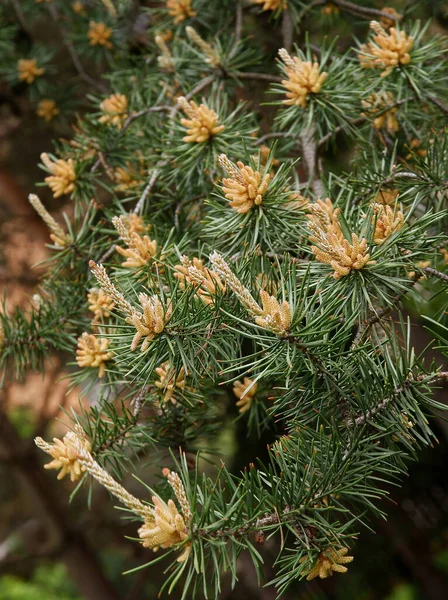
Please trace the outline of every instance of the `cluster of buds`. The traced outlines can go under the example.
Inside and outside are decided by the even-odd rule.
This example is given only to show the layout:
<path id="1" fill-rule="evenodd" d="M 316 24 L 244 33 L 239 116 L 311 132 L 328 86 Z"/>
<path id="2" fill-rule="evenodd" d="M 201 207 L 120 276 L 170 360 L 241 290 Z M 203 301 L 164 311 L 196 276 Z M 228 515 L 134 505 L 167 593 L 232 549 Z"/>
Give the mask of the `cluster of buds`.
<path id="1" fill-rule="evenodd" d="M 41 117 L 47 122 L 49 122 L 61 112 L 57 106 L 55 101 L 51 99 L 42 99 L 38 104 L 36 111 L 37 116 Z"/>
<path id="2" fill-rule="evenodd" d="M 111 16 L 115 18 L 117 17 L 117 9 L 116 9 L 112 0 L 101 0 L 103 4 L 106 8 Z"/>
<path id="3" fill-rule="evenodd" d="M 20 81 L 24 81 L 29 84 L 32 84 L 37 77 L 41 76 L 45 73 L 45 69 L 41 67 L 38 67 L 36 59 L 19 59 L 17 63 L 17 68 L 19 79 Z"/>
<path id="4" fill-rule="evenodd" d="M 321 14 L 328 16 L 339 14 L 340 11 L 338 6 L 337 6 L 332 2 L 328 2 L 326 5 L 321 8 Z"/>
<path id="5" fill-rule="evenodd" d="M 173 368 L 168 361 L 155 369 L 155 371 L 159 378 L 159 380 L 155 382 L 155 386 L 164 392 L 164 402 L 168 402 L 170 401 L 174 404 L 176 404 L 175 393 L 176 389 L 185 390 L 186 384 L 186 376 L 184 366 L 180 369 L 177 375 L 174 368 Z"/>
<path id="6" fill-rule="evenodd" d="M 152 496 L 154 507 L 152 519 L 145 519 L 145 523 L 139 530 L 139 535 L 142 540 L 143 546 L 156 551 L 160 548 L 169 548 L 180 543 L 185 543 L 185 548 L 182 554 L 178 557 L 177 562 L 185 562 L 189 557 L 191 550 L 191 544 L 185 542 L 188 538 L 188 534 L 191 524 L 192 514 L 189 502 L 182 482 L 178 474 L 166 468 L 162 471 L 173 491 L 181 509 L 180 513 L 173 500 L 169 499 L 166 504 L 159 496 Z"/>
<path id="7" fill-rule="evenodd" d="M 39 437 L 35 439 L 36 445 L 54 459 L 44 467 L 50 469 L 60 469 L 58 480 L 69 473 L 73 482 L 80 479 L 84 473 L 87 473 L 103 486 L 125 506 L 143 520 L 143 524 L 138 532 L 142 545 L 156 552 L 159 548 L 168 549 L 181 544 L 184 550 L 177 560 L 182 563 L 188 559 L 191 549 L 188 539 L 192 518 L 191 508 L 182 482 L 179 476 L 168 469 L 163 469 L 163 473 L 167 478 L 181 509 L 180 513 L 175 503 L 171 499 L 166 503 L 157 495 L 152 496 L 152 505 L 144 503 L 131 494 L 116 481 L 94 459 L 91 453 L 91 447 L 81 427 L 77 425 L 74 430 L 66 434 L 62 440 L 54 438 L 54 444 L 49 444 Z"/>
<path id="8" fill-rule="evenodd" d="M 78 15 L 82 15 L 86 14 L 86 8 L 84 4 L 81 0 L 74 0 L 76 1 L 72 2 L 71 7 L 74 13 Z"/>
<path id="9" fill-rule="evenodd" d="M 239 409 L 239 413 L 242 414 L 246 412 L 250 409 L 253 400 L 257 392 L 257 384 L 251 379 L 245 376 L 243 382 L 239 380 L 235 381 L 233 387 L 233 391 L 234 395 L 238 398 L 236 405 Z"/>
<path id="10" fill-rule="evenodd" d="M 285 10 L 287 7 L 287 0 L 250 0 L 252 4 L 257 4 L 262 5 L 261 9 L 264 11 L 268 11 L 268 10 L 272 11 Z"/>
<path id="11" fill-rule="evenodd" d="M 391 16 L 384 16 L 380 17 L 379 22 L 381 26 L 385 29 L 389 29 L 389 28 L 394 26 L 402 17 L 394 8 L 390 7 L 382 7 L 381 12 Z"/>
<path id="12" fill-rule="evenodd" d="M 124 122 L 127 118 L 128 100 L 124 94 L 112 94 L 100 103 L 100 109 L 104 114 L 99 118 L 99 122 L 110 126 L 114 126 L 118 129 L 122 128 Z"/>
<path id="13" fill-rule="evenodd" d="M 82 476 L 85 470 L 78 460 L 78 450 L 80 446 L 88 453 L 91 449 L 91 445 L 80 425 L 76 425 L 73 430 L 67 433 L 61 440 L 54 437 L 52 445 L 45 442 L 40 438 L 36 438 L 36 443 L 38 447 L 51 456 L 53 460 L 44 466 L 45 469 L 54 469 L 59 470 L 57 477 L 58 481 L 69 475 L 72 482 L 78 481 Z"/>
<path id="14" fill-rule="evenodd" d="M 78 342 L 76 354 L 76 360 L 79 366 L 84 368 L 87 367 L 98 368 L 98 377 L 100 378 L 104 377 L 106 365 L 107 361 L 111 360 L 112 354 L 108 352 L 109 340 L 105 338 L 99 338 L 94 335 L 85 332 L 78 338 Z"/>
<path id="15" fill-rule="evenodd" d="M 161 56 L 158 57 L 157 60 L 159 67 L 163 70 L 170 72 L 174 71 L 174 67 L 175 67 L 172 55 L 169 49 L 163 36 L 157 35 L 155 37 L 155 41 L 161 52 Z"/>
<path id="16" fill-rule="evenodd" d="M 207 305 L 213 304 L 217 292 L 225 293 L 226 287 L 217 274 L 205 267 L 202 260 L 195 257 L 192 260 L 186 256 L 182 256 L 180 264 L 174 266 L 175 271 L 174 275 L 179 281 L 180 288 L 185 290 L 185 282 L 195 287 L 196 294 Z"/>
<path id="17" fill-rule="evenodd" d="M 345 239 L 339 221 L 339 215 L 340 209 L 335 209 L 330 199 L 327 198 L 325 202 L 320 200 L 308 206 L 311 213 L 308 217 L 311 232 L 310 241 L 318 245 L 310 247 L 318 261 L 331 266 L 334 270 L 333 278 L 338 279 L 347 275 L 353 270 L 361 270 L 369 261 L 371 255 L 366 252 L 368 242 L 364 238 L 360 240 L 356 234 L 352 233 L 352 243 Z"/>
<path id="18" fill-rule="evenodd" d="M 29 194 L 29 201 L 30 203 L 47 226 L 51 232 L 50 237 L 55 244 L 61 248 L 66 246 L 70 241 L 69 237 L 51 215 L 44 206 L 37 195 L 33 194 Z"/>
<path id="19" fill-rule="evenodd" d="M 188 135 L 183 138 L 184 142 L 193 143 L 202 143 L 206 141 L 211 137 L 219 134 L 225 129 L 224 125 L 218 125 L 219 118 L 217 113 L 213 110 L 209 108 L 204 104 L 198 105 L 193 101 L 188 102 L 184 96 L 178 97 L 178 105 L 189 118 L 182 118 L 181 123 L 186 129 Z"/>
<path id="20" fill-rule="evenodd" d="M 134 311 L 133 314 L 126 318 L 126 322 L 133 325 L 137 331 L 133 339 L 131 346 L 131 351 L 135 351 L 143 338 L 141 353 L 147 350 L 151 342 L 158 334 L 162 333 L 172 314 L 172 306 L 170 301 L 165 309 L 159 298 L 155 295 L 151 296 L 141 293 L 138 298 L 143 312 L 138 312 Z"/>
<path id="21" fill-rule="evenodd" d="M 320 553 L 315 564 L 309 569 L 304 571 L 304 573 L 308 573 L 306 580 L 311 580 L 317 577 L 324 579 L 330 577 L 334 572 L 341 573 L 346 573 L 348 569 L 344 565 L 352 562 L 354 558 L 353 556 L 347 556 L 348 548 L 341 548 L 336 550 L 332 548 L 329 548 Z M 309 557 L 304 557 L 299 561 L 302 563 L 307 561 Z"/>
<path id="22" fill-rule="evenodd" d="M 290 199 L 286 206 L 291 209 L 296 210 L 304 211 L 309 208 L 310 200 L 299 192 L 294 191 L 291 192 L 289 197 Z"/>
<path id="23" fill-rule="evenodd" d="M 317 62 L 303 61 L 296 56 L 292 58 L 286 49 L 282 48 L 279 51 L 279 55 L 285 65 L 284 69 L 288 79 L 282 81 L 282 85 L 288 90 L 286 94 L 287 99 L 283 100 L 283 104 L 298 106 L 302 108 L 306 108 L 308 96 L 310 94 L 315 94 L 319 93 L 327 77 L 327 72 L 319 73 L 319 65 Z"/>
<path id="24" fill-rule="evenodd" d="M 189 18 L 196 16 L 196 12 L 192 9 L 192 0 L 167 0 L 166 3 L 169 15 L 173 18 L 175 24 L 178 24 L 183 21 Z"/>
<path id="25" fill-rule="evenodd" d="M 375 33 L 371 42 L 362 45 L 358 57 L 363 68 L 382 68 L 381 78 L 391 74 L 392 69 L 398 65 L 406 65 L 410 63 L 411 57 L 409 53 L 413 46 L 414 40 L 412 36 L 408 36 L 404 31 L 400 31 L 392 26 L 388 32 L 376 21 L 371 21 L 370 26 Z"/>
<path id="26" fill-rule="evenodd" d="M 374 214 L 372 217 L 372 223 L 375 227 L 374 234 L 374 242 L 379 245 L 384 243 L 392 234 L 401 229 L 404 223 L 404 216 L 401 210 L 396 212 L 390 205 L 378 204 L 374 204 Z"/>
<path id="27" fill-rule="evenodd" d="M 59 159 L 52 161 L 47 153 L 41 153 L 41 159 L 44 165 L 51 175 L 45 178 L 45 179 L 53 193 L 53 197 L 57 198 L 65 194 L 68 194 L 74 191 L 76 179 L 75 165 L 73 159 L 70 158 L 66 160 Z"/>
<path id="28" fill-rule="evenodd" d="M 127 191 L 141 184 L 142 182 L 142 173 L 138 172 L 130 162 L 126 160 L 126 168 L 120 167 L 116 167 L 113 172 L 113 179 L 116 184 L 114 187 L 115 191 L 122 192 Z"/>
<path id="29" fill-rule="evenodd" d="M 267 191 L 271 176 L 270 174 L 265 174 L 263 178 L 261 173 L 246 165 L 239 161 L 236 166 L 229 160 L 225 154 L 221 154 L 218 158 L 219 163 L 230 177 L 222 180 L 223 185 L 222 188 L 226 198 L 230 201 L 230 205 L 234 210 L 240 214 L 246 214 L 255 206 L 259 206 L 263 200 L 263 196 Z"/>
<path id="30" fill-rule="evenodd" d="M 394 99 L 392 93 L 383 91 L 382 93 L 371 94 L 366 100 L 362 100 L 362 105 L 366 112 L 361 114 L 365 117 L 369 117 L 373 119 L 373 125 L 378 130 L 385 128 L 389 133 L 396 133 L 399 129 L 399 123 L 397 119 L 396 114 L 398 107 L 394 105 Z"/>
<path id="31" fill-rule="evenodd" d="M 187 26 L 186 31 L 188 38 L 194 43 L 201 49 L 205 59 L 206 63 L 214 67 L 219 67 L 221 63 L 219 55 L 213 47 L 201 37 L 193 27 Z"/>
<path id="32" fill-rule="evenodd" d="M 400 192 L 396 189 L 385 188 L 379 190 L 377 194 L 375 199 L 375 203 L 379 204 L 388 205 L 394 206 L 399 193 Z"/>
<path id="33" fill-rule="evenodd" d="M 94 321 L 98 322 L 109 317 L 111 312 L 115 306 L 113 299 L 108 296 L 102 289 L 98 288 L 91 288 L 89 292 L 87 297 L 89 310 L 94 313 Z"/>
<path id="34" fill-rule="evenodd" d="M 132 231 L 129 224 L 129 218 L 124 215 L 119 217 L 117 216 L 112 219 L 113 224 L 120 236 L 120 239 L 127 245 L 127 249 L 116 245 L 116 250 L 126 259 L 121 265 L 128 268 L 139 268 L 144 266 L 156 256 L 157 252 L 157 244 L 156 240 L 152 240 L 146 235 L 140 235 L 136 231 Z"/>
<path id="35" fill-rule="evenodd" d="M 108 49 L 112 49 L 113 45 L 110 40 L 112 36 L 113 31 L 103 22 L 98 22 L 90 21 L 89 26 L 88 34 L 89 42 L 91 46 L 102 46 Z"/>
<path id="36" fill-rule="evenodd" d="M 160 333 L 164 330 L 165 326 L 172 314 L 172 306 L 169 300 L 165 309 L 158 296 L 149 297 L 145 294 L 140 294 L 139 298 L 142 311 L 137 311 L 124 297 L 111 281 L 103 265 L 98 265 L 94 261 L 90 261 L 89 265 L 98 282 L 105 294 L 111 298 L 119 310 L 124 313 L 126 323 L 133 325 L 137 331 L 133 339 L 131 346 L 132 351 L 136 350 L 143 337 L 144 339 L 141 350 L 143 352 L 148 348 L 151 341 Z"/>
<path id="37" fill-rule="evenodd" d="M 219 253 L 215 252 L 209 257 L 214 270 L 235 294 L 241 303 L 251 315 L 257 325 L 281 337 L 286 335 L 290 328 L 292 319 L 291 314 L 291 308 L 288 302 L 284 301 L 280 304 L 276 298 L 270 295 L 264 290 L 260 290 L 260 298 L 262 303 L 262 307 L 257 303 L 249 291 L 234 274 L 227 263 Z"/>

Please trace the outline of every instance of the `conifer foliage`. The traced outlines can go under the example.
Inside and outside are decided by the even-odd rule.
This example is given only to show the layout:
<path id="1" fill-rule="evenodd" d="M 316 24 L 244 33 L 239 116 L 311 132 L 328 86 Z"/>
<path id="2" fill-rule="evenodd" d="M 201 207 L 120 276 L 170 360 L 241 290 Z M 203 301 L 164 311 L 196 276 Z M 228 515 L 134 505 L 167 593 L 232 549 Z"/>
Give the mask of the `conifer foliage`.
<path id="1" fill-rule="evenodd" d="M 6 3 L 1 15 L 2 76 L 14 88 L 21 85 L 40 119 L 54 128 L 72 123 L 71 133 L 55 142 L 54 154 L 41 154 L 42 186 L 72 207 L 65 223 L 57 223 L 34 192 L 29 200 L 49 228 L 51 254 L 40 290 L 27 312 L 1 313 L 0 360 L 4 378 L 21 377 L 30 369 L 40 370 L 47 356 L 64 351 L 72 368 L 72 379 L 94 403 L 73 417 L 72 429 L 60 440 L 35 442 L 52 460 L 45 467 L 81 483 L 77 493 L 95 479 L 135 517 L 136 542 L 148 549 L 148 568 L 166 554 L 173 554 L 163 589 L 180 588 L 180 598 L 219 598 L 225 571 L 236 584 L 238 555 L 248 552 L 263 584 L 263 542 L 273 537 L 278 551 L 272 584 L 281 595 L 294 581 L 348 572 L 356 553 L 356 539 L 373 515 L 384 515 L 388 482 L 398 483 L 420 448 L 434 443 L 430 422 L 434 409 L 445 409 L 434 400 L 434 388 L 448 379 L 447 372 L 415 351 L 408 308 L 432 302 L 427 324 L 435 346 L 448 357 L 448 336 L 443 328 L 447 305 L 448 113 L 446 39 L 433 34 L 432 24 L 419 21 L 417 1 L 379 8 L 375 2 L 276 0 L 169 0 L 165 2 L 30 0 Z M 275 439 L 262 461 L 257 454 L 242 472 L 232 472 L 219 458 L 219 430 L 229 418 L 240 419 L 262 441 Z M 138 499 L 119 483 L 125 470 L 138 475 L 140 463 L 150 460 L 164 477 L 156 491 L 144 486 Z M 29 32 L 44 19 L 53 19 L 61 41 L 19 37 L 19 28 Z M 56 84 L 57 52 L 64 50 L 73 62 Z M 326 33 L 344 25 L 344 37 L 331 39 Z M 205 453 L 216 469 L 201 460 Z"/>

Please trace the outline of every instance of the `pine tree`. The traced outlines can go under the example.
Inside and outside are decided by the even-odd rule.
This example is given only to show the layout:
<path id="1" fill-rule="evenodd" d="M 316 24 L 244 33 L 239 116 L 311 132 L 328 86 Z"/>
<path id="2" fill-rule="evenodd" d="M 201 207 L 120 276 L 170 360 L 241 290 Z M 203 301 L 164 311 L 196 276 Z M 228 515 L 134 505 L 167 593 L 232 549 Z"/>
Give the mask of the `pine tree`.
<path id="1" fill-rule="evenodd" d="M 448 100 L 446 90 L 446 40 L 418 19 L 420 2 L 378 8 L 374 2 L 278 0 L 168 0 L 157 4 L 122 0 L 75 2 L 27 0 L 3 8 L 0 46 L 5 57 L 1 69 L 11 86 L 26 85 L 30 103 L 44 121 L 66 127 L 78 115 L 70 134 L 56 142 L 54 154 L 41 154 L 44 182 L 55 198 L 69 197 L 74 217 L 58 224 L 34 192 L 29 200 L 49 228 L 51 255 L 39 292 L 26 312 L 1 313 L 0 361 L 5 379 L 43 368 L 45 358 L 58 351 L 71 356 L 72 380 L 94 404 L 72 416 L 72 427 L 62 440 L 35 442 L 52 460 L 44 466 L 77 483 L 79 495 L 96 480 L 135 518 L 136 541 L 148 549 L 148 569 L 168 553 L 173 555 L 163 589 L 179 588 L 181 598 L 220 597 L 223 573 L 228 571 L 235 586 L 237 558 L 249 552 L 262 585 L 264 540 L 277 539 L 274 585 L 280 595 L 295 581 L 346 572 L 356 553 L 355 541 L 373 515 L 383 515 L 388 482 L 398 484 L 420 449 L 435 442 L 429 421 L 435 410 L 446 408 L 434 400 L 434 389 L 448 379 L 448 373 L 414 349 L 409 310 L 432 304 L 426 325 L 440 351 L 448 357 L 447 282 Z M 219 459 L 219 430 L 232 414 L 263 444 L 272 440 L 265 457 L 255 455 L 242 471 L 232 472 Z M 16 35 L 19 25 L 30 31 L 46 14 L 55 21 L 75 71 L 56 84 L 54 53 L 42 40 L 25 49 Z M 163 476 L 154 490 L 142 481 L 141 499 L 130 494 L 120 482 L 124 472 L 139 473 L 139 465 L 149 460 Z M 346 32 L 340 39 L 325 35 L 336 28 Z M 205 468 L 204 456 L 217 467 Z"/>

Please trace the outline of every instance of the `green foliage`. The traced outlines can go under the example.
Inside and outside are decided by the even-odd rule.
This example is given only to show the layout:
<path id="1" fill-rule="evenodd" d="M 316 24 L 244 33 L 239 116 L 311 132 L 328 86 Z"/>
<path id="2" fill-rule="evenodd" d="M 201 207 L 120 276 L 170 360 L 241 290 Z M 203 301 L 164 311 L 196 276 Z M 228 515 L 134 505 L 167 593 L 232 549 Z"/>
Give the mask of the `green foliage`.
<path id="1" fill-rule="evenodd" d="M 430 298 L 435 311 L 427 320 L 433 345 L 446 353 L 447 213 L 448 155 L 445 39 L 432 35 L 430 22 L 423 26 L 407 12 L 398 27 L 414 39 L 409 62 L 366 69 L 359 60 L 360 42 L 372 40 L 367 21 L 381 16 L 371 3 L 332 2 L 351 35 L 328 40 L 315 34 L 313 22 L 327 23 L 321 4 L 291 0 L 268 18 L 260 4 L 193 0 L 194 13 L 176 23 L 165 7 L 132 11 L 126 2 L 112 2 L 116 15 L 100 2 L 86 15 L 73 16 L 61 1 L 51 9 L 64 17 L 67 39 L 90 70 L 77 73 L 87 89 L 79 97 L 83 110 L 71 138 L 58 141 L 53 160 L 74 161 L 77 180 L 71 198 L 74 218 L 66 221 L 67 241 L 53 244 L 38 305 L 11 315 L 1 314 L 2 336 L 0 359 L 5 375 L 21 376 L 29 369 L 41 369 L 46 355 L 58 350 L 74 355 L 77 337 L 88 331 L 108 346 L 105 377 L 99 380 L 98 364 L 73 362 L 72 379 L 93 402 L 72 419 L 86 431 L 94 458 L 120 478 L 127 469 L 138 473 L 148 461 L 158 468 L 170 464 L 180 473 L 192 514 L 187 540 L 164 547 L 174 558 L 167 570 L 164 590 L 179 585 L 181 598 L 220 597 L 224 571 L 236 586 L 238 555 L 249 552 L 260 581 L 264 583 L 262 543 L 271 537 L 279 541 L 272 582 L 279 594 L 309 573 L 324 551 L 351 547 L 371 515 L 386 517 L 383 502 L 390 485 L 397 485 L 419 450 L 435 441 L 429 422 L 433 411 L 446 408 L 433 399 L 433 388 L 447 379 L 447 372 L 414 349 L 413 326 L 405 307 L 419 307 Z M 320 90 L 307 93 L 305 106 L 285 106 L 287 69 L 274 61 L 275 51 L 284 44 L 302 62 L 317 62 L 327 76 Z M 251 463 L 241 472 L 218 462 L 220 432 L 235 417 L 262 446 L 275 439 L 262 458 L 254 448 Z M 189 139 L 192 116 L 184 113 L 187 100 L 215 111 L 219 132 L 202 121 L 197 125 L 204 139 Z M 257 392 L 247 411 L 237 417 L 233 383 L 246 377 Z M 86 35 L 90 20 L 111 26 L 113 49 L 89 45 Z M 99 286 L 116 304 L 93 321 L 86 294 Z M 9 49 L 3 72 L 12 85 L 17 84 L 15 64 L 21 49 L 4 34 Z M 121 113 L 106 111 L 104 102 L 113 94 L 123 95 L 128 103 Z M 247 202 L 247 211 L 236 211 L 224 177 Z M 44 77 L 30 91 L 30 102 L 51 90 Z M 51 57 L 33 46 L 25 56 L 38 56 L 50 73 Z M 25 1 L 24 15 L 31 20 L 44 8 Z M 239 161 L 260 175 L 244 181 Z M 159 42 L 167 27 L 173 30 L 173 39 Z M 269 175 L 268 187 L 259 195 L 260 180 Z M 179 551 L 192 547 L 189 557 L 179 562 Z M 135 36 L 141 18 L 145 24 L 143 37 Z M 159 485 L 160 497 L 169 498 L 168 486 Z M 210 462 L 218 468 L 213 476 L 205 464 Z M 90 260 L 105 266 L 102 276 Z M 77 491 L 90 479 L 85 473 Z M 349 145 L 349 162 L 341 153 Z M 328 196 L 333 204 L 319 205 Z"/>
<path id="2" fill-rule="evenodd" d="M 15 576 L 9 575 L 4 575 L 0 577 L 0 598 L 3 600 L 23 600 L 25 597 L 28 600 L 79 600 L 79 597 L 68 580 L 65 568 L 61 564 L 57 563 L 53 565 L 43 564 L 35 570 L 31 579 L 27 581 Z"/>

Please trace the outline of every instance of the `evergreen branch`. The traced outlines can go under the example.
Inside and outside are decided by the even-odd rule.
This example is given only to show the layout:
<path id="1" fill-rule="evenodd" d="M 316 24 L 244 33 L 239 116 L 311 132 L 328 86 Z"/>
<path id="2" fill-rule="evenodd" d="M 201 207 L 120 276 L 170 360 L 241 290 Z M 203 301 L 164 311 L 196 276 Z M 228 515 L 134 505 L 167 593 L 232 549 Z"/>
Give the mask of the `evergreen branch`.
<path id="1" fill-rule="evenodd" d="M 423 273 L 416 272 L 412 279 L 411 287 L 405 289 L 396 294 L 389 305 L 376 312 L 369 318 L 362 322 L 351 345 L 351 349 L 353 349 L 359 345 L 364 339 L 371 326 L 381 321 L 382 318 L 391 312 L 421 278 Z"/>
<path id="2" fill-rule="evenodd" d="M 172 109 L 170 107 L 161 105 L 162 106 L 157 106 L 146 108 L 134 113 L 130 114 L 125 121 L 122 128 L 121 127 L 120 133 L 117 137 L 116 144 L 117 145 L 129 127 L 133 122 L 135 120 L 150 113 L 159 112 L 169 111 Z M 98 155 L 99 157 L 92 167 L 90 172 L 94 173 L 98 168 L 105 160 L 105 153 L 101 155 L 99 150 Z"/>
<path id="3" fill-rule="evenodd" d="M 367 120 L 367 116 L 363 116 L 347 121 L 346 125 L 345 123 L 337 127 L 332 131 L 328 133 L 324 136 L 318 141 L 318 147 L 319 149 L 329 141 L 332 137 L 345 130 L 348 125 L 355 126 L 359 125 L 363 123 Z M 398 107 L 414 98 L 410 97 L 398 101 L 394 102 L 383 107 L 379 110 L 375 112 L 375 117 L 378 117 L 386 113 L 392 109 Z"/>
<path id="4" fill-rule="evenodd" d="M 410 388 L 413 384 L 423 382 L 431 384 L 436 384 L 443 381 L 444 382 L 448 380 L 448 372 L 443 371 L 427 375 L 422 374 L 414 378 L 409 378 L 404 381 L 401 386 L 395 388 L 391 395 L 384 399 L 373 408 L 353 419 L 351 417 L 344 422 L 348 428 L 352 428 L 356 426 L 361 426 L 365 424 L 377 414 L 385 409 L 401 395 L 405 390 Z"/>
<path id="5" fill-rule="evenodd" d="M 318 356 L 309 349 L 306 345 L 301 342 L 299 338 L 291 334 L 281 337 L 281 338 L 297 347 L 305 356 L 307 356 L 316 367 L 320 375 L 329 382 L 330 386 L 339 394 L 345 397 L 344 393 L 341 389 L 337 380 L 332 373 L 330 373 L 321 360 Z"/>
<path id="6" fill-rule="evenodd" d="M 142 406 L 142 401 L 147 394 L 150 387 L 148 385 L 143 387 L 140 391 L 134 398 L 132 402 L 133 406 L 133 413 L 130 421 L 120 426 L 113 434 L 108 436 L 106 440 L 95 450 L 95 456 L 97 456 L 112 448 L 117 444 L 124 445 L 124 440 L 128 433 L 134 429 L 138 425 L 138 421 Z"/>
<path id="7" fill-rule="evenodd" d="M 448 274 L 446 274 L 435 269 L 431 267 L 423 267 L 422 269 L 425 274 L 431 275 L 438 278 L 447 283 L 448 283 Z"/>

